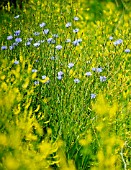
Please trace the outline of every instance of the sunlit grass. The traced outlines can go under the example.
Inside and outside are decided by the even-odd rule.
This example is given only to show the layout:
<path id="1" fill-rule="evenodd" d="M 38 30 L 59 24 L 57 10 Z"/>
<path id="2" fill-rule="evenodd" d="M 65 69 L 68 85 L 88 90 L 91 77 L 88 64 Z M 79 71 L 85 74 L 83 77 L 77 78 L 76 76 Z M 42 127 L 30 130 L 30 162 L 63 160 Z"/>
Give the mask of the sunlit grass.
<path id="1" fill-rule="evenodd" d="M 16 9 L 16 11 L 10 12 L 4 11 L 2 16 L 0 34 L 1 34 L 0 45 L 1 43 L 0 76 L 1 80 L 0 99 L 1 116 L 0 123 L 0 168 L 12 170 L 16 169 L 20 170 L 37 169 L 50 169 L 71 170 L 76 169 L 80 170 L 95 169 L 101 170 L 110 169 L 129 169 L 130 165 L 130 136 L 131 88 L 130 75 L 131 59 L 130 52 L 131 46 L 130 41 L 131 37 L 130 30 L 130 22 L 129 18 L 131 14 L 128 10 L 118 10 L 115 3 L 107 2 L 100 3 L 99 16 L 95 16 L 95 0 L 87 4 L 86 1 L 75 2 L 69 1 L 35 1 L 31 0 L 22 10 Z M 7 10 L 12 10 L 8 5 Z"/>

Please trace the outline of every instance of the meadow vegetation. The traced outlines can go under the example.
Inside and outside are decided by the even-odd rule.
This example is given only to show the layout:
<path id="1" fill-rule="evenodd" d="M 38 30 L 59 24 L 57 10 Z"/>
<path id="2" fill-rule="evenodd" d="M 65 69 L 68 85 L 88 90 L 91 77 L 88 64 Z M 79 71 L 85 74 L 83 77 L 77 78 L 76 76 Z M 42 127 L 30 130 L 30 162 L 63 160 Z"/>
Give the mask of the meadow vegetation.
<path id="1" fill-rule="evenodd" d="M 131 165 L 131 141 L 130 137 L 131 117 L 131 41 L 131 7 L 129 1 L 117 1 L 114 3 L 108 0 L 104 1 L 93 0 L 89 1 L 83 0 L 65 0 L 51 0 L 47 1 L 37 0 L 31 0 L 20 9 L 16 9 L 8 3 L 6 7 L 0 11 L 0 43 L 1 47 L 0 54 L 0 144 L 0 169 L 5 170 L 110 170 L 129 170 Z"/>

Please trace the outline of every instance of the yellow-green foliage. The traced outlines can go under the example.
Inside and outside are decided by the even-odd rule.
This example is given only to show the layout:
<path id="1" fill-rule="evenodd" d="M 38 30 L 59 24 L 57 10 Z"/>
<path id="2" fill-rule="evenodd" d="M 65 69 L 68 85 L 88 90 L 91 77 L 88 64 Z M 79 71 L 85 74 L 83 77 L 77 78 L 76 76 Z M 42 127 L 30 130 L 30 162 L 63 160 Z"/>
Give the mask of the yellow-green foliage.
<path id="1" fill-rule="evenodd" d="M 85 170 L 89 169 L 94 170 L 123 170 L 129 170 L 130 166 L 130 125 L 131 103 L 131 83 L 130 79 L 131 57 L 130 52 L 131 46 L 130 42 L 131 36 L 130 32 L 131 28 L 129 19 L 131 15 L 127 2 L 123 0 L 123 10 L 119 9 L 119 4 L 111 2 L 93 0 L 89 1 L 83 0 L 72 1 L 52 0 L 47 1 L 37 0 L 32 0 L 24 6 L 22 11 L 16 10 L 12 12 L 13 7 L 8 4 L 7 9 L 10 13 L 3 11 L 3 18 L 1 18 L 0 29 L 1 38 L 0 41 L 1 48 L 0 61 L 0 158 L 0 169 L 5 170 L 60 170 Z M 16 37 L 22 38 L 21 42 L 12 46 L 12 43 L 17 42 Z M 48 43 L 47 40 L 53 36 L 55 43 Z M 30 46 L 26 45 L 28 38 L 33 38 Z M 43 34 L 43 29 L 50 29 L 48 34 Z M 20 30 L 20 35 L 14 35 L 15 30 Z M 14 39 L 6 40 L 8 35 L 12 35 Z M 56 45 L 61 45 L 62 49 L 57 50 Z M 68 22 L 72 24 L 67 29 L 66 25 Z M 41 28 L 40 24 L 45 22 L 45 26 Z M 73 44 L 75 40 L 79 40 L 78 44 Z M 68 43 L 64 42 L 68 39 L 72 41 Z M 38 43 L 36 48 L 35 43 Z"/>
<path id="2" fill-rule="evenodd" d="M 2 68 L 3 72 L 1 72 L 1 77 L 2 83 L 1 81 L 0 97 L 1 119 L 0 147 L 0 157 L 1 161 L 0 168 L 4 170 L 4 169 L 13 170 L 34 169 L 32 170 L 44 169 L 51 170 L 51 165 L 56 164 L 63 169 L 73 169 L 74 165 L 70 161 L 68 166 L 64 156 L 61 150 L 61 142 L 53 142 L 50 138 L 52 133 L 50 129 L 47 129 L 47 134 L 44 134 L 43 128 L 38 121 L 39 121 L 42 120 L 45 124 L 49 122 L 44 119 L 44 113 L 40 112 L 40 104 L 34 111 L 31 105 L 32 100 L 31 95 L 33 95 L 34 91 L 33 87 L 27 90 L 29 83 L 30 85 L 30 80 L 35 78 L 36 74 L 30 75 L 31 68 L 31 64 L 29 62 L 26 70 L 27 76 L 20 73 L 25 70 L 25 65 L 26 61 L 20 55 L 21 66 L 16 66 L 16 70 L 12 70 L 12 71 L 5 75 L 5 71 L 9 71 L 8 68 L 12 67 L 13 61 L 8 67 L 6 60 L 2 60 Z M 35 115 L 36 111 L 38 116 L 38 120 L 36 119 Z M 62 164 L 60 163 L 60 159 L 64 163 Z M 25 91 L 28 93 L 24 96 Z M 46 83 L 45 79 L 42 83 Z"/>

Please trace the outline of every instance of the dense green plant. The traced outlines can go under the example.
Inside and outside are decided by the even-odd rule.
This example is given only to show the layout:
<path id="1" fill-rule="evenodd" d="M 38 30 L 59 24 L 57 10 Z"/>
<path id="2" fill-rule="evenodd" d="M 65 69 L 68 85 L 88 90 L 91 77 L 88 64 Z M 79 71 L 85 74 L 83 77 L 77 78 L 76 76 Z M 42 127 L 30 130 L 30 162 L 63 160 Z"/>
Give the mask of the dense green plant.
<path id="1" fill-rule="evenodd" d="M 40 1 L 30 0 L 30 3 L 25 6 L 21 12 L 18 8 L 12 13 L 13 8 L 8 5 L 6 9 L 10 12 L 2 11 L 1 27 L 0 31 L 1 35 L 0 44 L 1 44 L 0 75 L 1 80 L 0 99 L 0 109 L 1 113 L 0 126 L 0 169 L 16 169 L 20 170 L 27 169 L 49 169 L 71 170 L 76 169 L 80 170 L 95 169 L 101 170 L 110 169 L 129 169 L 130 165 L 130 132 L 131 92 L 130 74 L 131 60 L 130 51 L 131 47 L 130 42 L 130 22 L 129 18 L 131 14 L 129 10 L 124 10 L 118 9 L 116 3 L 99 1 L 54 1 Z"/>

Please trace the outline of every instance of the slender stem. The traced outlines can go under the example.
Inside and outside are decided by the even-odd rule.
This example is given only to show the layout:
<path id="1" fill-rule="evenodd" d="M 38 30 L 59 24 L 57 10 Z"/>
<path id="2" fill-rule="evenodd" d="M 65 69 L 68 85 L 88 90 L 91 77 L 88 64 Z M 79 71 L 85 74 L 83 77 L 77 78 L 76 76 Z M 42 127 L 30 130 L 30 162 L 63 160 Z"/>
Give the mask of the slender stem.
<path id="1" fill-rule="evenodd" d="M 126 162 L 123 155 L 123 149 L 126 144 L 126 142 L 125 142 L 123 147 L 121 148 L 121 152 L 120 153 L 124 166 L 124 170 L 127 170 L 127 167 Z"/>

